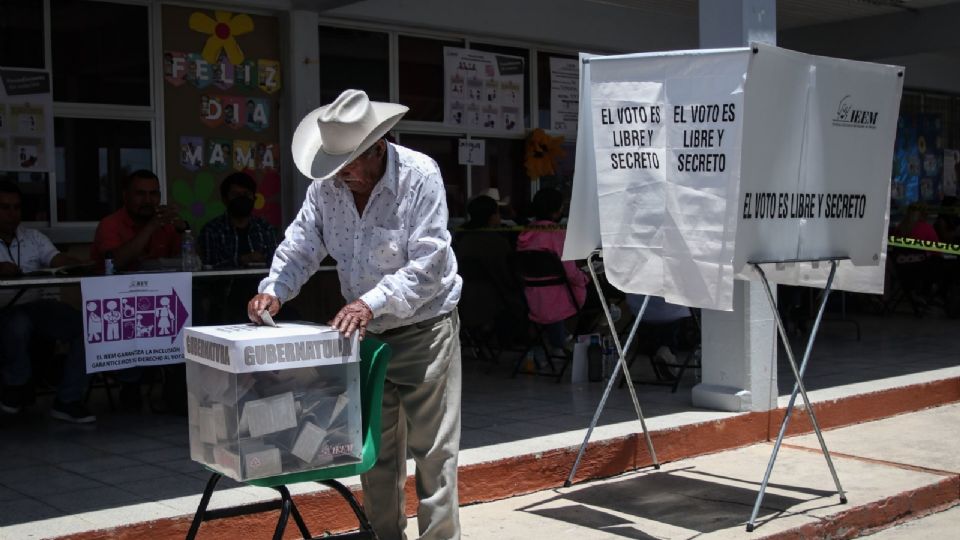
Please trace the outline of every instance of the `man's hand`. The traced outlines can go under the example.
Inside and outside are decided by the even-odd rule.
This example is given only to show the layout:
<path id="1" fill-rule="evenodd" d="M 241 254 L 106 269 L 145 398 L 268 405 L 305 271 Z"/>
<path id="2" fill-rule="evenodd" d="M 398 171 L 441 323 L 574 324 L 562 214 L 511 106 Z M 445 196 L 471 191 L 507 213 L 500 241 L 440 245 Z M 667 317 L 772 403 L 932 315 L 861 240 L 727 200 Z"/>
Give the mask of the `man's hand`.
<path id="1" fill-rule="evenodd" d="M 336 328 L 345 336 L 350 337 L 355 330 L 359 330 L 359 337 L 362 341 L 365 335 L 367 325 L 374 318 L 373 313 L 369 306 L 361 300 L 356 300 L 343 307 L 332 321 L 327 324 Z"/>
<path id="2" fill-rule="evenodd" d="M 0 265 L 0 276 L 9 277 L 19 275 L 21 272 L 19 267 L 15 264 L 11 262 L 2 262 Z"/>
<path id="3" fill-rule="evenodd" d="M 280 310 L 280 302 L 278 298 L 272 295 L 265 293 L 261 293 L 254 296 L 248 303 L 248 316 L 249 320 L 258 325 L 263 325 L 264 323 L 259 314 L 266 309 L 273 318 Z"/>
<path id="4" fill-rule="evenodd" d="M 171 224 L 179 229 L 181 226 L 185 226 L 185 224 L 179 215 L 179 208 L 175 205 L 160 205 L 157 209 L 152 221 L 157 227 L 163 226 Z"/>

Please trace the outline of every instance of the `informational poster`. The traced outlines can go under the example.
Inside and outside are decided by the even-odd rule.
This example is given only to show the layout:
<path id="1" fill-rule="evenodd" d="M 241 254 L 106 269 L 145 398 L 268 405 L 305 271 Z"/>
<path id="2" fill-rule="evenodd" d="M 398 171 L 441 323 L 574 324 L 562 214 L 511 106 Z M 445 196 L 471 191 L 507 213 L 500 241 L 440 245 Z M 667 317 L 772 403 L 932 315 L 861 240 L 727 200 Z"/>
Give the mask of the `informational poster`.
<path id="1" fill-rule="evenodd" d="M 444 47 L 444 103 L 445 109 L 444 122 L 449 125 L 479 130 L 519 133 L 524 133 L 524 80 L 525 60 L 520 57 L 449 47 Z"/>
<path id="2" fill-rule="evenodd" d="M 84 278 L 81 282 L 84 336 L 86 353 L 87 373 L 129 368 L 139 366 L 150 366 L 179 363 L 184 361 L 182 329 L 191 324 L 192 288 L 191 273 L 163 273 L 159 274 L 137 274 Z"/>
<path id="3" fill-rule="evenodd" d="M 733 279 L 757 279 L 746 263 L 802 261 L 849 258 L 859 275 L 838 276 L 837 289 L 880 291 L 883 280 L 882 265 L 887 218 L 894 129 L 902 85 L 902 68 L 811 56 L 757 44 L 752 49 L 702 50 L 600 57 L 582 56 L 581 96 L 576 168 L 564 260 L 584 258 L 594 249 L 603 248 L 606 275 L 611 284 L 627 292 L 662 296 L 672 303 L 719 310 L 732 310 Z M 809 286 L 820 279 L 816 272 L 777 270 L 772 281 Z"/>
<path id="4" fill-rule="evenodd" d="M 719 309 L 732 309 L 733 277 L 732 259 L 736 222 L 735 203 L 740 177 L 740 155 L 743 102 L 742 84 L 749 58 L 742 50 L 676 57 L 648 56 L 625 61 L 613 60 L 595 61 L 592 66 L 591 102 L 600 224 L 606 276 L 612 285 L 624 291 L 662 296 L 670 303 Z"/>
<path id="5" fill-rule="evenodd" d="M 575 59 L 556 57 L 549 58 L 550 66 L 550 132 L 572 138 L 576 136 L 579 116 L 579 62 Z"/>
<path id="6" fill-rule="evenodd" d="M 225 209 L 220 198 L 219 185 L 226 176 L 239 171 L 248 173 L 259 185 L 253 212 L 278 227 L 281 223 L 279 156 L 279 92 L 282 88 L 278 20 L 273 17 L 163 5 L 163 49 L 165 132 L 167 148 L 178 150 L 167 153 L 166 167 L 170 200 L 180 208 L 182 217 L 198 232 L 206 222 L 224 213 Z"/>
<path id="7" fill-rule="evenodd" d="M 52 101 L 50 77 L 48 71 L 0 67 L 0 171 L 39 172 L 48 172 L 52 169 L 53 139 Z"/>

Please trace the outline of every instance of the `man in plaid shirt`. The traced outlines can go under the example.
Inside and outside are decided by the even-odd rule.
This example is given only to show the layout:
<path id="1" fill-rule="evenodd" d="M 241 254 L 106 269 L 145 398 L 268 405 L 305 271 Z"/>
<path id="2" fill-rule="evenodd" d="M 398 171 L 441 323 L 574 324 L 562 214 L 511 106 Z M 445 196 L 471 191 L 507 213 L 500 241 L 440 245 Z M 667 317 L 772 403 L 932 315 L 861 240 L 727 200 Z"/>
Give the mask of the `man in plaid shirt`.
<path id="1" fill-rule="evenodd" d="M 222 199 L 228 211 L 223 215 L 210 221 L 204 227 L 199 238 L 201 258 L 204 264 L 216 267 L 238 267 L 251 264 L 261 263 L 265 264 L 272 259 L 274 251 L 278 243 L 276 230 L 262 218 L 252 215 L 256 190 L 256 183 L 247 173 L 239 172 L 230 175 L 224 179 L 220 187 Z"/>

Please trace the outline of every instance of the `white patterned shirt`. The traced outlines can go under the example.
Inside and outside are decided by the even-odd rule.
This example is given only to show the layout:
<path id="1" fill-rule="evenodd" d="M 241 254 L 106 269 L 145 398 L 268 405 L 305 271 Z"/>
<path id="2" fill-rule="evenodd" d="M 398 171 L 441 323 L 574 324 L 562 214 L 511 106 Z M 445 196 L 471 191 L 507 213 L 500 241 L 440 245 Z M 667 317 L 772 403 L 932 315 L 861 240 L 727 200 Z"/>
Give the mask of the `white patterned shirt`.
<path id="1" fill-rule="evenodd" d="M 300 212 L 285 232 L 285 238 L 276 249 L 269 275 L 260 283 L 259 292 L 272 294 L 284 302 L 294 297 L 328 253 L 336 260 L 343 295 L 348 303 L 361 298 L 375 314 L 367 329 L 374 333 L 419 322 L 453 311 L 459 301 L 462 285 L 447 228 L 448 213 L 442 177 L 434 160 L 425 155 L 398 145 L 388 144 L 388 159 L 385 173 L 374 188 L 362 216 L 358 213 L 352 193 L 342 182 L 332 179 L 311 182 Z"/>
<path id="2" fill-rule="evenodd" d="M 0 262 L 12 263 L 18 266 L 23 274 L 49 268 L 52 260 L 60 252 L 49 239 L 42 233 L 36 230 L 18 226 L 14 237 L 8 245 L 0 239 Z M 28 289 L 18 298 L 18 304 L 23 304 L 37 299 L 42 296 L 51 296 L 56 290 L 40 289 Z M 6 304 L 15 294 L 14 290 L 0 292 L 0 307 Z"/>

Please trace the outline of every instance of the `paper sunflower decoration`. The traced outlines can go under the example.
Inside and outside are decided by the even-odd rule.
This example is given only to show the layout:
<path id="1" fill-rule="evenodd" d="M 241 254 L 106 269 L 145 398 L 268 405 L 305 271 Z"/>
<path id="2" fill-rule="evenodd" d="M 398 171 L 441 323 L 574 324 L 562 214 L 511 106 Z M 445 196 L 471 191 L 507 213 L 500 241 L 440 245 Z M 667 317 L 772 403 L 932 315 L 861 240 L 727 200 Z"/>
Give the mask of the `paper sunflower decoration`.
<path id="1" fill-rule="evenodd" d="M 229 12 L 216 10 L 213 18 L 203 12 L 194 12 L 189 19 L 189 27 L 197 32 L 209 35 L 202 51 L 201 55 L 208 63 L 216 63 L 221 52 L 224 51 L 230 63 L 239 64 L 244 61 L 244 55 L 236 39 L 237 36 L 251 32 L 254 28 L 253 20 L 249 15 L 243 14 L 235 15 Z"/>
<path id="2" fill-rule="evenodd" d="M 549 135 L 542 129 L 538 128 L 531 132 L 526 142 L 525 165 L 527 175 L 531 178 L 553 175 L 555 174 L 555 160 L 564 157 L 565 151 L 560 147 L 565 139 L 561 136 L 554 137 Z"/>

